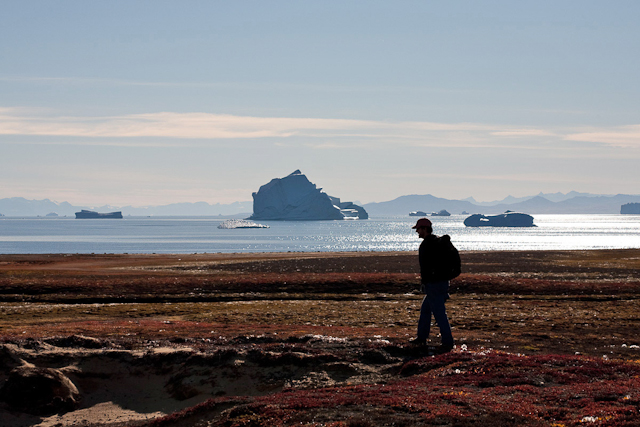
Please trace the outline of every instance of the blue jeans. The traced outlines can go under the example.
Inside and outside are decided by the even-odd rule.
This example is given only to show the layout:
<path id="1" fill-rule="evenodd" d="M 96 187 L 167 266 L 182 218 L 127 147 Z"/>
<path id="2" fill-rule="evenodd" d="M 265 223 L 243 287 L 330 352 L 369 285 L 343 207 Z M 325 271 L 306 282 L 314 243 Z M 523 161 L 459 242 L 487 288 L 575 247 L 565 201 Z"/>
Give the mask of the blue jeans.
<path id="1" fill-rule="evenodd" d="M 423 285 L 423 289 L 426 294 L 423 300 L 421 308 L 420 317 L 418 323 L 418 333 L 417 338 L 421 340 L 426 340 L 430 334 L 431 317 L 433 316 L 440 330 L 442 345 L 453 345 L 454 343 L 450 326 L 445 307 L 445 303 L 449 296 L 449 281 L 442 281 L 440 282 L 428 283 Z"/>

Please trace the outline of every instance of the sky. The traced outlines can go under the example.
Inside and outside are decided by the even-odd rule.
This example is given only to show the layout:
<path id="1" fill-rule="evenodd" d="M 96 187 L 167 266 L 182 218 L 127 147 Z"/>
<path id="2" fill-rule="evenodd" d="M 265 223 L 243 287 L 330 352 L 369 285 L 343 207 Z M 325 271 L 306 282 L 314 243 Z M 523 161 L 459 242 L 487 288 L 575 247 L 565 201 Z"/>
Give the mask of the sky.
<path id="1" fill-rule="evenodd" d="M 472 197 L 481 202 L 546 193 L 577 191 L 598 194 L 640 194 L 640 33 L 638 1 L 544 0 L 475 0 L 409 1 L 345 0 L 172 1 L 0 0 L 0 196 L 50 200 L 88 206 L 152 206 L 184 202 L 228 203 L 253 200 L 251 194 L 272 179 L 287 176 L 298 168 L 323 191 L 344 201 L 379 202 L 410 194 L 427 194 L 452 199 Z"/>

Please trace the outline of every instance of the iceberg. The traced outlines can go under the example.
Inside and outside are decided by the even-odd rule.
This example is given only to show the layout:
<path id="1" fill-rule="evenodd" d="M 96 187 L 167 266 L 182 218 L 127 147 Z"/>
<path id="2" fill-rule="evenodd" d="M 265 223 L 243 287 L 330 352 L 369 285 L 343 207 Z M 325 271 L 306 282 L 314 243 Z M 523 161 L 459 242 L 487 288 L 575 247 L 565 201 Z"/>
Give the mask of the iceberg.
<path id="1" fill-rule="evenodd" d="M 93 211 L 83 209 L 79 212 L 75 212 L 76 219 L 96 219 L 100 218 L 113 219 L 122 219 L 123 217 L 121 211 L 106 213 L 100 213 Z"/>
<path id="2" fill-rule="evenodd" d="M 216 227 L 222 229 L 228 229 L 249 228 L 269 228 L 268 225 L 259 224 L 252 221 L 245 220 L 241 219 L 231 219 L 223 222 Z"/>
<path id="3" fill-rule="evenodd" d="M 431 216 L 449 216 L 451 215 L 448 211 L 443 209 L 437 212 L 432 212 Z"/>
<path id="4" fill-rule="evenodd" d="M 468 217 L 464 221 L 464 225 L 468 227 L 481 227 L 485 226 L 502 227 L 535 227 L 532 216 L 527 214 L 509 211 L 506 211 L 504 214 L 486 216 L 481 214 L 474 214 Z"/>
<path id="5" fill-rule="evenodd" d="M 291 174 L 283 178 L 274 178 L 268 183 L 260 187 L 259 191 L 253 193 L 253 213 L 248 219 L 253 220 L 333 220 L 356 219 L 368 219 L 368 214 L 362 207 L 350 202 L 343 202 L 338 198 L 329 196 L 314 184 L 310 182 L 300 170 L 296 170 Z"/>
<path id="6" fill-rule="evenodd" d="M 623 204 L 621 207 L 620 214 L 640 214 L 640 203 L 626 203 L 628 204 Z"/>

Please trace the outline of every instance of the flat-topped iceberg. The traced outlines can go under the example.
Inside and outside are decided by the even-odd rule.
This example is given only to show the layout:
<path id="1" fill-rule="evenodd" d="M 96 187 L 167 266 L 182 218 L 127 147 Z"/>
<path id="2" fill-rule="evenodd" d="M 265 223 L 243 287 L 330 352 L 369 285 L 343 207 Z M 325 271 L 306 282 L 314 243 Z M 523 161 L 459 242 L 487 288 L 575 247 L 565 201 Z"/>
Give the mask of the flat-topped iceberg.
<path id="1" fill-rule="evenodd" d="M 623 204 L 621 207 L 620 214 L 640 214 L 640 203 L 626 203 L 628 204 Z"/>
<path id="2" fill-rule="evenodd" d="M 443 209 L 437 212 L 432 212 L 431 216 L 449 216 L 451 215 L 448 211 Z"/>
<path id="3" fill-rule="evenodd" d="M 83 209 L 79 212 L 75 212 L 76 219 L 94 219 L 98 218 L 117 219 L 122 219 L 123 217 L 121 211 L 106 213 L 100 213 L 93 211 Z"/>
<path id="4" fill-rule="evenodd" d="M 509 211 L 506 211 L 504 214 L 486 216 L 481 214 L 475 214 L 468 217 L 464 220 L 464 225 L 468 227 L 480 227 L 484 226 L 501 227 L 535 227 L 532 216 L 527 214 Z"/>
<path id="5" fill-rule="evenodd" d="M 323 192 L 307 179 L 307 177 L 298 170 L 283 178 L 276 178 L 261 187 L 257 193 L 253 192 L 253 215 L 248 219 L 255 220 L 333 220 L 356 219 L 368 219 L 368 214 L 363 208 L 351 202 L 341 202 L 339 198 L 332 197 Z"/>

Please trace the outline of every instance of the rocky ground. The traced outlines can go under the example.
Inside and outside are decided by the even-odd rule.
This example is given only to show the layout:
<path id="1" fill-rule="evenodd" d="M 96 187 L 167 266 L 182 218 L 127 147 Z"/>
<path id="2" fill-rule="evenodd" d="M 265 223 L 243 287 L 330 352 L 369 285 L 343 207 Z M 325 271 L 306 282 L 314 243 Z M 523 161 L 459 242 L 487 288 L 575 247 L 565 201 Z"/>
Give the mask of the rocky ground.
<path id="1" fill-rule="evenodd" d="M 452 298 L 447 305 L 458 347 L 448 355 L 435 353 L 436 335 L 427 347 L 410 346 L 421 300 L 417 292 L 417 253 L 316 253 L 165 255 L 0 255 L 0 418 L 6 426 L 233 425 L 528 425 L 640 425 L 638 309 L 640 250 L 608 251 L 462 252 L 464 274 L 452 283 Z"/>

